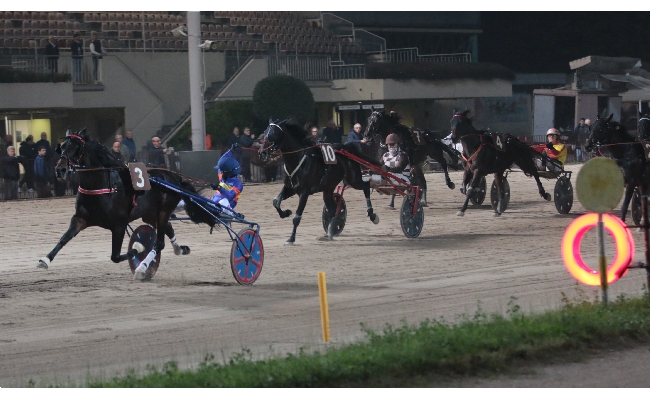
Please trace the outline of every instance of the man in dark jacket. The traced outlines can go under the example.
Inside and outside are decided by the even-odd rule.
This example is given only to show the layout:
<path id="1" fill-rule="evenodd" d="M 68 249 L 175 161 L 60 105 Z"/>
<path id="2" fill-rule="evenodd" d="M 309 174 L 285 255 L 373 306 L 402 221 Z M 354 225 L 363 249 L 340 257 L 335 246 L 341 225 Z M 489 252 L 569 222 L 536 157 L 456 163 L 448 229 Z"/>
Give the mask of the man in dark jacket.
<path id="1" fill-rule="evenodd" d="M 58 73 L 59 48 L 56 43 L 53 36 L 49 36 L 47 44 L 44 51 L 50 69 L 52 74 Z"/>
<path id="2" fill-rule="evenodd" d="M 51 178 L 50 169 L 47 161 L 45 157 L 46 153 L 46 148 L 41 146 L 38 150 L 38 155 L 35 160 L 34 167 L 34 176 L 37 192 L 37 197 L 44 198 L 51 197 L 52 195 L 50 188 L 50 182 Z"/>
<path id="3" fill-rule="evenodd" d="M 342 134 L 335 124 L 333 120 L 329 120 L 327 124 L 323 131 L 323 142 L 328 143 L 342 143 Z"/>
<path id="4" fill-rule="evenodd" d="M 244 126 L 244 134 L 239 136 L 240 152 L 240 164 L 242 168 L 242 174 L 246 183 L 251 181 L 251 169 L 250 164 L 252 148 L 254 141 L 255 135 L 251 134 L 250 128 Z"/>
<path id="5" fill-rule="evenodd" d="M 151 140 L 151 144 L 150 142 L 147 146 L 147 150 L 149 155 L 149 164 L 150 164 L 156 167 L 160 167 L 165 168 L 166 166 L 164 155 L 173 152 L 173 147 L 167 148 L 162 147 L 160 138 L 154 135 Z"/>
<path id="6" fill-rule="evenodd" d="M 37 148 L 32 135 L 28 135 L 25 141 L 21 142 L 19 150 L 19 154 L 24 157 L 22 161 L 23 166 L 25 170 L 25 173 L 22 179 L 19 183 L 19 192 L 21 187 L 24 183 L 27 186 L 28 192 L 32 193 L 34 190 L 34 162 L 38 154 Z"/>
<path id="7" fill-rule="evenodd" d="M 136 145 L 133 139 L 133 133 L 130 129 L 125 132 L 125 136 L 122 140 L 122 146 L 127 148 L 129 153 L 125 160 L 127 162 L 132 162 L 136 161 L 136 156 L 137 152 L 136 149 Z"/>
<path id="8" fill-rule="evenodd" d="M 46 148 L 46 153 L 45 157 L 48 161 L 52 159 L 53 153 L 54 153 L 49 141 L 47 139 L 47 133 L 42 131 L 41 136 L 41 140 L 40 140 L 36 143 L 36 147 L 38 150 L 41 146 Z"/>
<path id="9" fill-rule="evenodd" d="M 2 171 L 4 183 L 4 199 L 7 200 L 17 199 L 18 182 L 20 174 L 19 163 L 24 157 L 20 156 L 16 157 L 15 153 L 15 149 L 13 146 L 9 146 L 6 151 L 7 154 L 2 157 Z"/>
<path id="10" fill-rule="evenodd" d="M 73 36 L 74 39 L 70 46 L 72 58 L 73 70 L 73 83 L 81 83 L 81 76 L 83 57 L 83 45 L 79 34 L 75 33 Z"/>

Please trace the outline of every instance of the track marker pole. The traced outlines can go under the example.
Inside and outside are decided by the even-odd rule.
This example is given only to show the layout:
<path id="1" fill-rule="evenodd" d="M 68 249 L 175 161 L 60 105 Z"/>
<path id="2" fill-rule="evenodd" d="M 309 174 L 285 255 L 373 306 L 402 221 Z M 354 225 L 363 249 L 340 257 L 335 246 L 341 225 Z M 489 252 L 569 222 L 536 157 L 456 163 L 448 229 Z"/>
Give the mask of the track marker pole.
<path id="1" fill-rule="evenodd" d="M 326 344 L 330 342 L 330 333 L 329 318 L 327 297 L 326 280 L 324 272 L 318 272 L 318 280 L 320 303 L 321 317 L 323 340 Z"/>
<path id="2" fill-rule="evenodd" d="M 597 226 L 598 236 L 599 258 L 598 256 L 599 268 L 600 279 L 601 285 L 601 299 L 603 304 L 607 306 L 608 300 L 608 293 L 607 270 L 607 265 L 605 253 L 604 232 L 604 227 L 602 213 L 598 213 L 598 221 Z"/>

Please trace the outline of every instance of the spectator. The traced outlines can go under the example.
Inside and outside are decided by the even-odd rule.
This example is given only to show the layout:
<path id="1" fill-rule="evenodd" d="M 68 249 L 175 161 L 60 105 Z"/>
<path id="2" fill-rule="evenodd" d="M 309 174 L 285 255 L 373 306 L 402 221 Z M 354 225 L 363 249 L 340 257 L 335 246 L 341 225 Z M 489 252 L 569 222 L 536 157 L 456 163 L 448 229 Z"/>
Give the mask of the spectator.
<path id="1" fill-rule="evenodd" d="M 327 124 L 323 131 L 323 142 L 328 143 L 342 143 L 342 134 L 340 130 L 335 124 L 333 120 L 329 120 Z"/>
<path id="2" fill-rule="evenodd" d="M 589 132 L 589 126 L 586 125 L 586 118 L 581 118 L 578 125 L 575 127 L 574 132 L 575 154 L 576 160 L 578 162 L 583 162 L 584 160 L 583 155 L 582 142 L 588 138 Z"/>
<path id="3" fill-rule="evenodd" d="M 36 143 L 36 147 L 38 150 L 41 146 L 46 148 L 46 155 L 45 157 L 48 162 L 50 161 L 54 153 L 49 141 L 47 139 L 47 133 L 42 131 L 41 136 L 41 140 L 40 140 Z"/>
<path id="4" fill-rule="evenodd" d="M 19 183 L 18 191 L 20 192 L 20 187 L 25 184 L 29 193 L 34 192 L 34 162 L 38 154 L 37 148 L 33 140 L 33 135 L 28 135 L 25 141 L 21 142 L 19 150 L 19 154 L 24 157 L 22 161 L 25 172 L 23 177 Z"/>
<path id="5" fill-rule="evenodd" d="M 211 136 L 210 134 L 206 132 L 205 150 L 211 150 L 212 148 L 211 140 Z"/>
<path id="6" fill-rule="evenodd" d="M 52 74 L 58 73 L 58 69 L 59 49 L 53 36 L 49 35 L 48 42 L 44 50 L 45 55 L 48 62 L 48 65 Z"/>
<path id="7" fill-rule="evenodd" d="M 150 164 L 156 167 L 166 167 L 164 155 L 173 152 L 173 148 L 164 148 L 161 144 L 161 140 L 158 136 L 154 135 L 151 139 L 151 143 L 147 144 L 147 148 L 149 155 L 149 164 Z"/>
<path id="8" fill-rule="evenodd" d="M 79 33 L 75 33 L 73 36 L 73 41 L 70 46 L 72 59 L 73 69 L 73 83 L 81 83 L 81 76 L 83 57 L 83 47 Z"/>
<path id="9" fill-rule="evenodd" d="M 234 126 L 232 134 L 229 138 L 227 142 L 227 146 L 231 149 L 232 149 L 232 156 L 237 162 L 241 164 L 241 157 L 240 155 L 241 151 L 238 146 L 239 146 L 239 139 L 240 135 L 239 128 Z M 235 145 L 236 143 L 236 146 L 232 146 Z"/>
<path id="10" fill-rule="evenodd" d="M 347 139 L 347 143 L 366 143 L 367 139 L 362 137 L 361 128 L 361 124 L 357 123 L 353 126 L 353 128 L 348 134 Z"/>
<path id="11" fill-rule="evenodd" d="M 5 154 L 9 146 L 13 146 L 13 139 L 12 135 L 5 135 L 3 139 L 2 145 L 0 147 L 0 154 Z"/>
<path id="12" fill-rule="evenodd" d="M 120 152 L 122 157 L 121 158 L 122 162 L 127 163 L 127 160 L 129 160 L 129 156 L 130 152 L 128 148 L 126 146 L 122 145 L 123 140 L 123 136 L 120 134 L 116 134 L 114 138 L 114 142 L 112 146 L 113 147 L 114 147 L 114 143 L 117 142 L 120 144 Z"/>
<path id="13" fill-rule="evenodd" d="M 35 160 L 34 167 L 34 177 L 36 185 L 37 195 L 38 198 L 45 198 L 53 196 L 50 189 L 50 169 L 47 161 L 45 157 L 47 148 L 41 146 L 38 150 L 38 155 Z"/>
<path id="14" fill-rule="evenodd" d="M 7 200 L 17 199 L 18 195 L 18 182 L 20 174 L 19 163 L 24 158 L 21 156 L 16 157 L 15 152 L 15 148 L 12 146 L 7 146 L 6 154 L 2 159 L 2 169 L 4 185 L 4 199 Z"/>
<path id="15" fill-rule="evenodd" d="M 122 141 L 122 147 L 127 149 L 128 154 L 125 158 L 125 162 L 132 162 L 136 161 L 136 156 L 137 154 L 136 149 L 136 145 L 133 139 L 133 133 L 130 129 L 125 132 L 125 136 Z"/>
<path id="16" fill-rule="evenodd" d="M 121 141 L 116 140 L 113 144 L 112 147 L 112 153 L 121 163 L 125 163 L 125 159 L 124 156 L 121 151 Z"/>
<path id="17" fill-rule="evenodd" d="M 242 169 L 242 173 L 245 182 L 251 182 L 251 166 L 250 168 L 251 153 L 253 145 L 255 135 L 251 134 L 250 128 L 244 126 L 244 134 L 239 136 L 240 152 L 240 164 Z"/>
<path id="18" fill-rule="evenodd" d="M 314 126 L 311 127 L 311 136 L 314 142 L 318 142 L 318 141 L 320 137 L 318 130 L 318 127 L 314 125 Z"/>
<path id="19" fill-rule="evenodd" d="M 97 33 L 92 33 L 92 40 L 89 47 L 92 55 L 93 67 L 93 72 L 94 84 L 99 84 L 99 75 L 98 71 L 99 67 L 99 60 L 103 58 L 107 51 L 103 47 L 98 37 Z"/>

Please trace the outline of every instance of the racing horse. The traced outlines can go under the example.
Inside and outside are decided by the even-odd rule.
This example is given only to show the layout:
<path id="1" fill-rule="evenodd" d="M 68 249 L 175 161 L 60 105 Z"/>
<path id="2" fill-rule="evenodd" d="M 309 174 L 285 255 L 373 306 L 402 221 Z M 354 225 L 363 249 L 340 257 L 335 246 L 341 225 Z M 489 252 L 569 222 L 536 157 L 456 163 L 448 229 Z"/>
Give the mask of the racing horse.
<path id="1" fill-rule="evenodd" d="M 467 109 L 459 113 L 455 109 L 451 121 L 451 138 L 454 143 L 462 142 L 463 148 L 463 157 L 465 164 L 462 192 L 467 196 L 463 205 L 457 216 L 463 216 L 468 206 L 472 193 L 476 188 L 483 177 L 493 172 L 499 196 L 498 204 L 495 210 L 494 216 L 501 216 L 504 196 L 503 173 L 515 163 L 528 176 L 533 176 L 538 186 L 540 196 L 547 201 L 551 201 L 551 195 L 545 191 L 539 177 L 535 159 L 543 158 L 543 155 L 511 135 L 505 135 L 503 144 L 503 151 L 497 149 L 491 135 L 474 127 L 472 121 L 467 116 L 470 111 Z"/>
<path id="2" fill-rule="evenodd" d="M 606 149 L 617 164 L 622 168 L 626 187 L 623 203 L 621 209 L 621 218 L 624 222 L 636 186 L 640 187 L 641 194 L 647 194 L 650 181 L 650 163 L 646 158 L 642 143 L 632 135 L 628 133 L 624 125 L 612 120 L 613 114 L 605 118 L 597 118 L 591 128 L 591 132 L 586 144 L 585 150 L 591 152 L 599 151 L 602 155 L 602 150 Z M 650 120 L 641 118 L 638 124 L 639 137 L 643 140 L 648 140 L 647 136 L 650 132 Z"/>
<path id="3" fill-rule="evenodd" d="M 261 158 L 266 157 L 273 152 L 280 152 L 284 161 L 286 175 L 282 189 L 273 201 L 273 205 L 278 212 L 281 218 L 287 218 L 292 214 L 292 210 L 281 210 L 281 202 L 295 194 L 299 195 L 299 202 L 293 220 L 293 229 L 290 237 L 285 244 L 295 244 L 296 232 L 309 196 L 322 191 L 324 203 L 331 217 L 328 229 L 328 236 L 330 240 L 334 237 L 333 231 L 338 217 L 335 217 L 337 205 L 334 199 L 334 191 L 338 184 L 345 178 L 345 182 L 355 189 L 363 190 L 366 200 L 368 217 L 374 224 L 378 224 L 380 218 L 374 213 L 370 198 L 370 187 L 369 182 L 363 182 L 360 164 L 340 153 L 336 153 L 336 164 L 326 164 L 319 146 L 312 139 L 310 133 L 301 126 L 291 119 L 280 121 L 274 121 L 270 119 L 269 124 L 262 136 L 265 140 L 264 146 L 259 150 Z M 378 163 L 363 154 L 352 144 L 330 144 L 335 149 L 342 149 L 370 163 L 379 167 Z"/>
<path id="4" fill-rule="evenodd" d="M 98 226 L 112 231 L 112 249 L 111 260 L 116 263 L 131 259 L 138 253 L 144 251 L 144 246 L 136 242 L 133 249 L 124 254 L 120 254 L 124 237 L 128 223 L 139 218 L 156 228 L 157 236 L 153 249 L 142 262 L 143 269 L 137 270 L 134 278 L 145 279 L 146 270 L 156 256 L 164 247 L 164 235 L 171 239 L 175 254 L 189 254 L 190 248 L 177 243 L 169 218 L 180 200 L 180 196 L 163 192 L 153 185 L 149 191 L 138 191 L 133 188 L 131 175 L 128 168 L 114 156 L 108 148 L 89 138 L 85 129 L 75 134 L 69 133 L 56 151 L 62 156 L 59 162 L 65 161 L 69 169 L 76 171 L 79 181 L 79 187 L 76 199 L 75 212 L 71 219 L 69 227 L 51 252 L 39 260 L 37 267 L 47 269 L 58 252 L 83 229 L 93 226 Z M 165 169 L 148 169 L 149 174 L 180 186 L 189 191 L 196 192 L 190 182 L 182 180 L 179 175 Z"/>
<path id="5" fill-rule="evenodd" d="M 422 166 L 428 156 L 439 163 L 444 172 L 447 186 L 451 189 L 455 189 L 455 184 L 451 181 L 448 171 L 449 166 L 444 156 L 446 152 L 451 159 L 451 167 L 456 170 L 460 158 L 459 153 L 442 142 L 434 133 L 407 127 L 400 123 L 401 117 L 398 113 L 372 109 L 364 135 L 367 139 L 372 140 L 375 136 L 380 135 L 383 142 L 390 133 L 396 133 L 401 139 L 400 148 L 408 155 L 411 166 L 412 183 L 423 188 L 423 206 L 426 206 L 426 180 L 422 170 Z M 395 195 L 393 195 L 389 206 L 393 208 Z"/>

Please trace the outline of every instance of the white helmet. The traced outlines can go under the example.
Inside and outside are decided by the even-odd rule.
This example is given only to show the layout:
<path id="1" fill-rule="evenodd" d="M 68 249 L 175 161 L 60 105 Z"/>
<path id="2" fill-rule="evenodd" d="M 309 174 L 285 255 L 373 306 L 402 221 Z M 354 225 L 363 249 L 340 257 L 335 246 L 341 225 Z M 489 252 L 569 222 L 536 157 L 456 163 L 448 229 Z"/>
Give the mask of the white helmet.
<path id="1" fill-rule="evenodd" d="M 560 135 L 560 132 L 555 128 L 551 128 L 547 131 L 546 136 L 553 135 Z"/>

